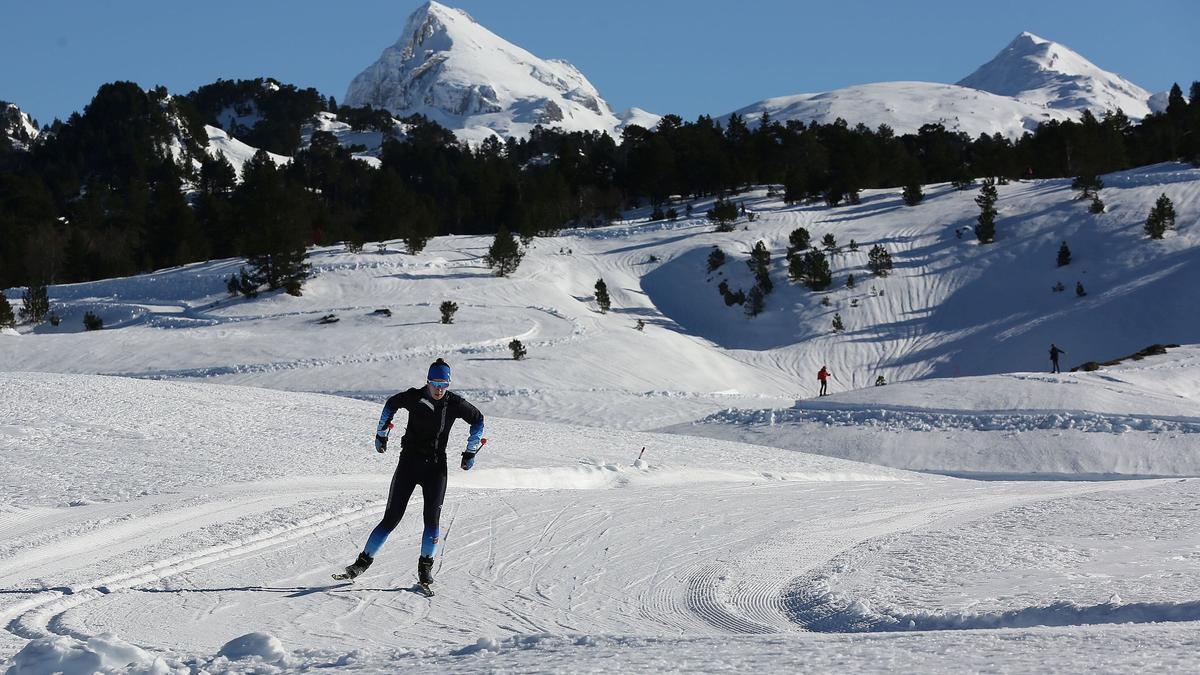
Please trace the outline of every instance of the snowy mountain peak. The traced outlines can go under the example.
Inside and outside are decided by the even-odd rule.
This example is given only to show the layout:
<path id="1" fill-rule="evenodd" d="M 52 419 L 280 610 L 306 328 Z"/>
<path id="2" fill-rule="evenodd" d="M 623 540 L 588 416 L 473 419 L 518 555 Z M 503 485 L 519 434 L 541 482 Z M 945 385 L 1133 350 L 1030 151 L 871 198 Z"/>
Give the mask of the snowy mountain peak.
<path id="1" fill-rule="evenodd" d="M 349 84 L 344 103 L 386 109 L 400 117 L 419 113 L 455 131 L 463 140 L 476 141 L 492 136 L 524 136 L 536 125 L 574 130 L 602 130 L 615 134 L 621 122 L 583 73 L 566 61 L 542 59 L 492 33 L 464 11 L 429 1 L 410 15 L 400 39 Z"/>
<path id="2" fill-rule="evenodd" d="M 1116 74 L 1103 70 L 1066 46 L 1023 31 L 995 57 L 956 84 L 1051 108 L 1080 112 L 1087 109 L 1097 114 L 1120 107 L 1130 118 L 1138 119 L 1149 114 L 1150 93 Z"/>

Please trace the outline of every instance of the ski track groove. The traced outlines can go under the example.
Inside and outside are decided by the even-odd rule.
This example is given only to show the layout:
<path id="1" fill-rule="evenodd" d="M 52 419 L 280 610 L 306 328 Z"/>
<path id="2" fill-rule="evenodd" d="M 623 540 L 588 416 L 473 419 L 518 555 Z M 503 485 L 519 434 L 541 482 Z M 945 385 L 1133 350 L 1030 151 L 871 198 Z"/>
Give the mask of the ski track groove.
<path id="1" fill-rule="evenodd" d="M 216 562 L 272 547 L 280 544 L 305 538 L 313 534 L 374 515 L 375 511 L 386 503 L 383 499 L 358 507 L 351 507 L 329 515 L 309 517 L 296 526 L 292 524 L 247 537 L 232 543 L 219 545 L 145 564 L 127 573 L 104 576 L 69 588 L 45 590 L 0 612 L 0 620 L 9 632 L 26 639 L 36 639 L 57 634 L 53 629 L 61 624 L 61 615 L 86 603 L 101 598 L 112 592 L 150 583 Z M 261 497 L 251 497 L 250 502 L 260 501 Z M 229 507 L 228 502 L 222 502 L 222 507 Z"/>

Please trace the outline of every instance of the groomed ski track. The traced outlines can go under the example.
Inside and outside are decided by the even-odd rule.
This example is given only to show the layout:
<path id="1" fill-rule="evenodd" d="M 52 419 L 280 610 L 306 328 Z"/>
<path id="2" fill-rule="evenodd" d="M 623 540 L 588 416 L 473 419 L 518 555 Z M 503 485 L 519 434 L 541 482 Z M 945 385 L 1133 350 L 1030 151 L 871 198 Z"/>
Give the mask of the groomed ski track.
<path id="1" fill-rule="evenodd" d="M 613 484 L 565 493 L 544 488 L 452 489 L 453 528 L 444 545 L 435 601 L 402 592 L 412 585 L 419 519 L 406 518 L 372 570 L 354 585 L 328 582 L 328 573 L 350 559 L 382 510 L 386 477 L 329 476 L 237 485 L 74 508 L 55 520 L 7 518 L 0 535 L 15 543 L 39 536 L 50 539 L 0 563 L 0 584 L 9 589 L 0 620 L 12 636 L 26 640 L 63 635 L 80 639 L 112 631 L 140 644 L 184 647 L 193 623 L 221 619 L 231 637 L 259 626 L 287 639 L 291 619 L 314 612 L 330 612 L 327 638 L 364 648 L 386 646 L 402 633 L 406 646 L 445 646 L 473 641 L 473 627 L 490 625 L 511 633 L 586 633 L 691 636 L 709 634 L 768 634 L 810 629 L 830 631 L 830 603 L 813 602 L 796 583 L 852 549 L 884 537 L 981 518 L 1020 504 L 1067 495 L 1152 487 L 1156 483 L 979 484 L 939 479 L 936 489 L 914 480 L 813 482 L 748 478 L 694 487 L 674 484 L 669 494 L 653 486 Z M 78 578 L 67 587 L 30 588 L 29 570 L 46 579 Z M 845 513 L 822 508 L 845 498 L 852 491 L 856 507 Z M 699 499 L 719 507 L 701 512 L 685 505 Z M 694 531 L 693 537 L 657 537 L 655 533 Z M 843 630 L 859 629 L 847 620 Z"/>

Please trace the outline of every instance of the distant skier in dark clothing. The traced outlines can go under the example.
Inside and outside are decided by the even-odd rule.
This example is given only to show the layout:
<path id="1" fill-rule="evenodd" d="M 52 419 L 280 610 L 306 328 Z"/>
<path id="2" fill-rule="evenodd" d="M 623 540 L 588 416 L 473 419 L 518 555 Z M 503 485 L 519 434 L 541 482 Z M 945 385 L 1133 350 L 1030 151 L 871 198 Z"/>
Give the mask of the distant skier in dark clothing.
<path id="1" fill-rule="evenodd" d="M 1060 373 L 1059 362 L 1059 355 L 1067 353 L 1052 343 L 1049 352 L 1052 365 L 1052 373 Z"/>
<path id="2" fill-rule="evenodd" d="M 828 378 L 832 375 L 828 370 L 826 365 L 823 365 L 821 369 L 817 372 L 817 377 L 820 383 L 820 387 L 819 396 L 825 396 L 828 394 L 827 390 Z"/>
<path id="3" fill-rule="evenodd" d="M 462 455 L 461 468 L 466 471 L 473 467 L 476 455 L 483 442 L 484 418 L 477 408 L 455 393 L 449 391 L 451 369 L 440 357 L 428 370 L 426 386 L 407 390 L 390 397 L 385 404 L 377 428 L 375 447 L 380 454 L 386 451 L 393 418 L 400 408 L 408 411 L 407 425 L 401 440 L 400 458 L 393 477 L 383 518 L 371 533 L 363 550 L 354 563 L 347 567 L 344 574 L 334 575 L 337 579 L 354 579 L 367 569 L 391 532 L 400 522 L 408 502 L 416 486 L 421 485 L 424 501 L 424 529 L 418 566 L 419 581 L 425 592 L 431 593 L 433 559 L 440 537 L 439 521 L 447 483 L 446 445 L 454 419 L 461 419 L 471 424 L 466 448 Z"/>

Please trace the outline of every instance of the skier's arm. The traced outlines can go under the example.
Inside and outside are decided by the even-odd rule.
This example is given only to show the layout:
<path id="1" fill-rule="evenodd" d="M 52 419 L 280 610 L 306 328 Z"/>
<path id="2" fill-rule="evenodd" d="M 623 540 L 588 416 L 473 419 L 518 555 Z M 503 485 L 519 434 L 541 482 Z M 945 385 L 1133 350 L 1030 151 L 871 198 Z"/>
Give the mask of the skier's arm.
<path id="1" fill-rule="evenodd" d="M 484 432 L 484 417 L 472 404 L 460 398 L 456 417 L 471 424 L 466 449 L 462 455 L 461 469 L 470 470 L 474 465 L 476 455 L 483 444 L 482 436 Z"/>
<path id="2" fill-rule="evenodd" d="M 484 431 L 484 416 L 474 405 L 461 398 L 457 416 L 471 425 L 470 428 L 466 452 L 472 454 L 479 450 L 480 444 Z"/>
<path id="3" fill-rule="evenodd" d="M 408 392 L 402 392 L 394 395 L 387 400 L 382 411 L 377 428 L 375 443 L 377 451 L 383 453 L 386 449 L 389 433 L 392 426 L 391 422 L 399 408 L 407 408 L 407 403 L 405 395 Z"/>

